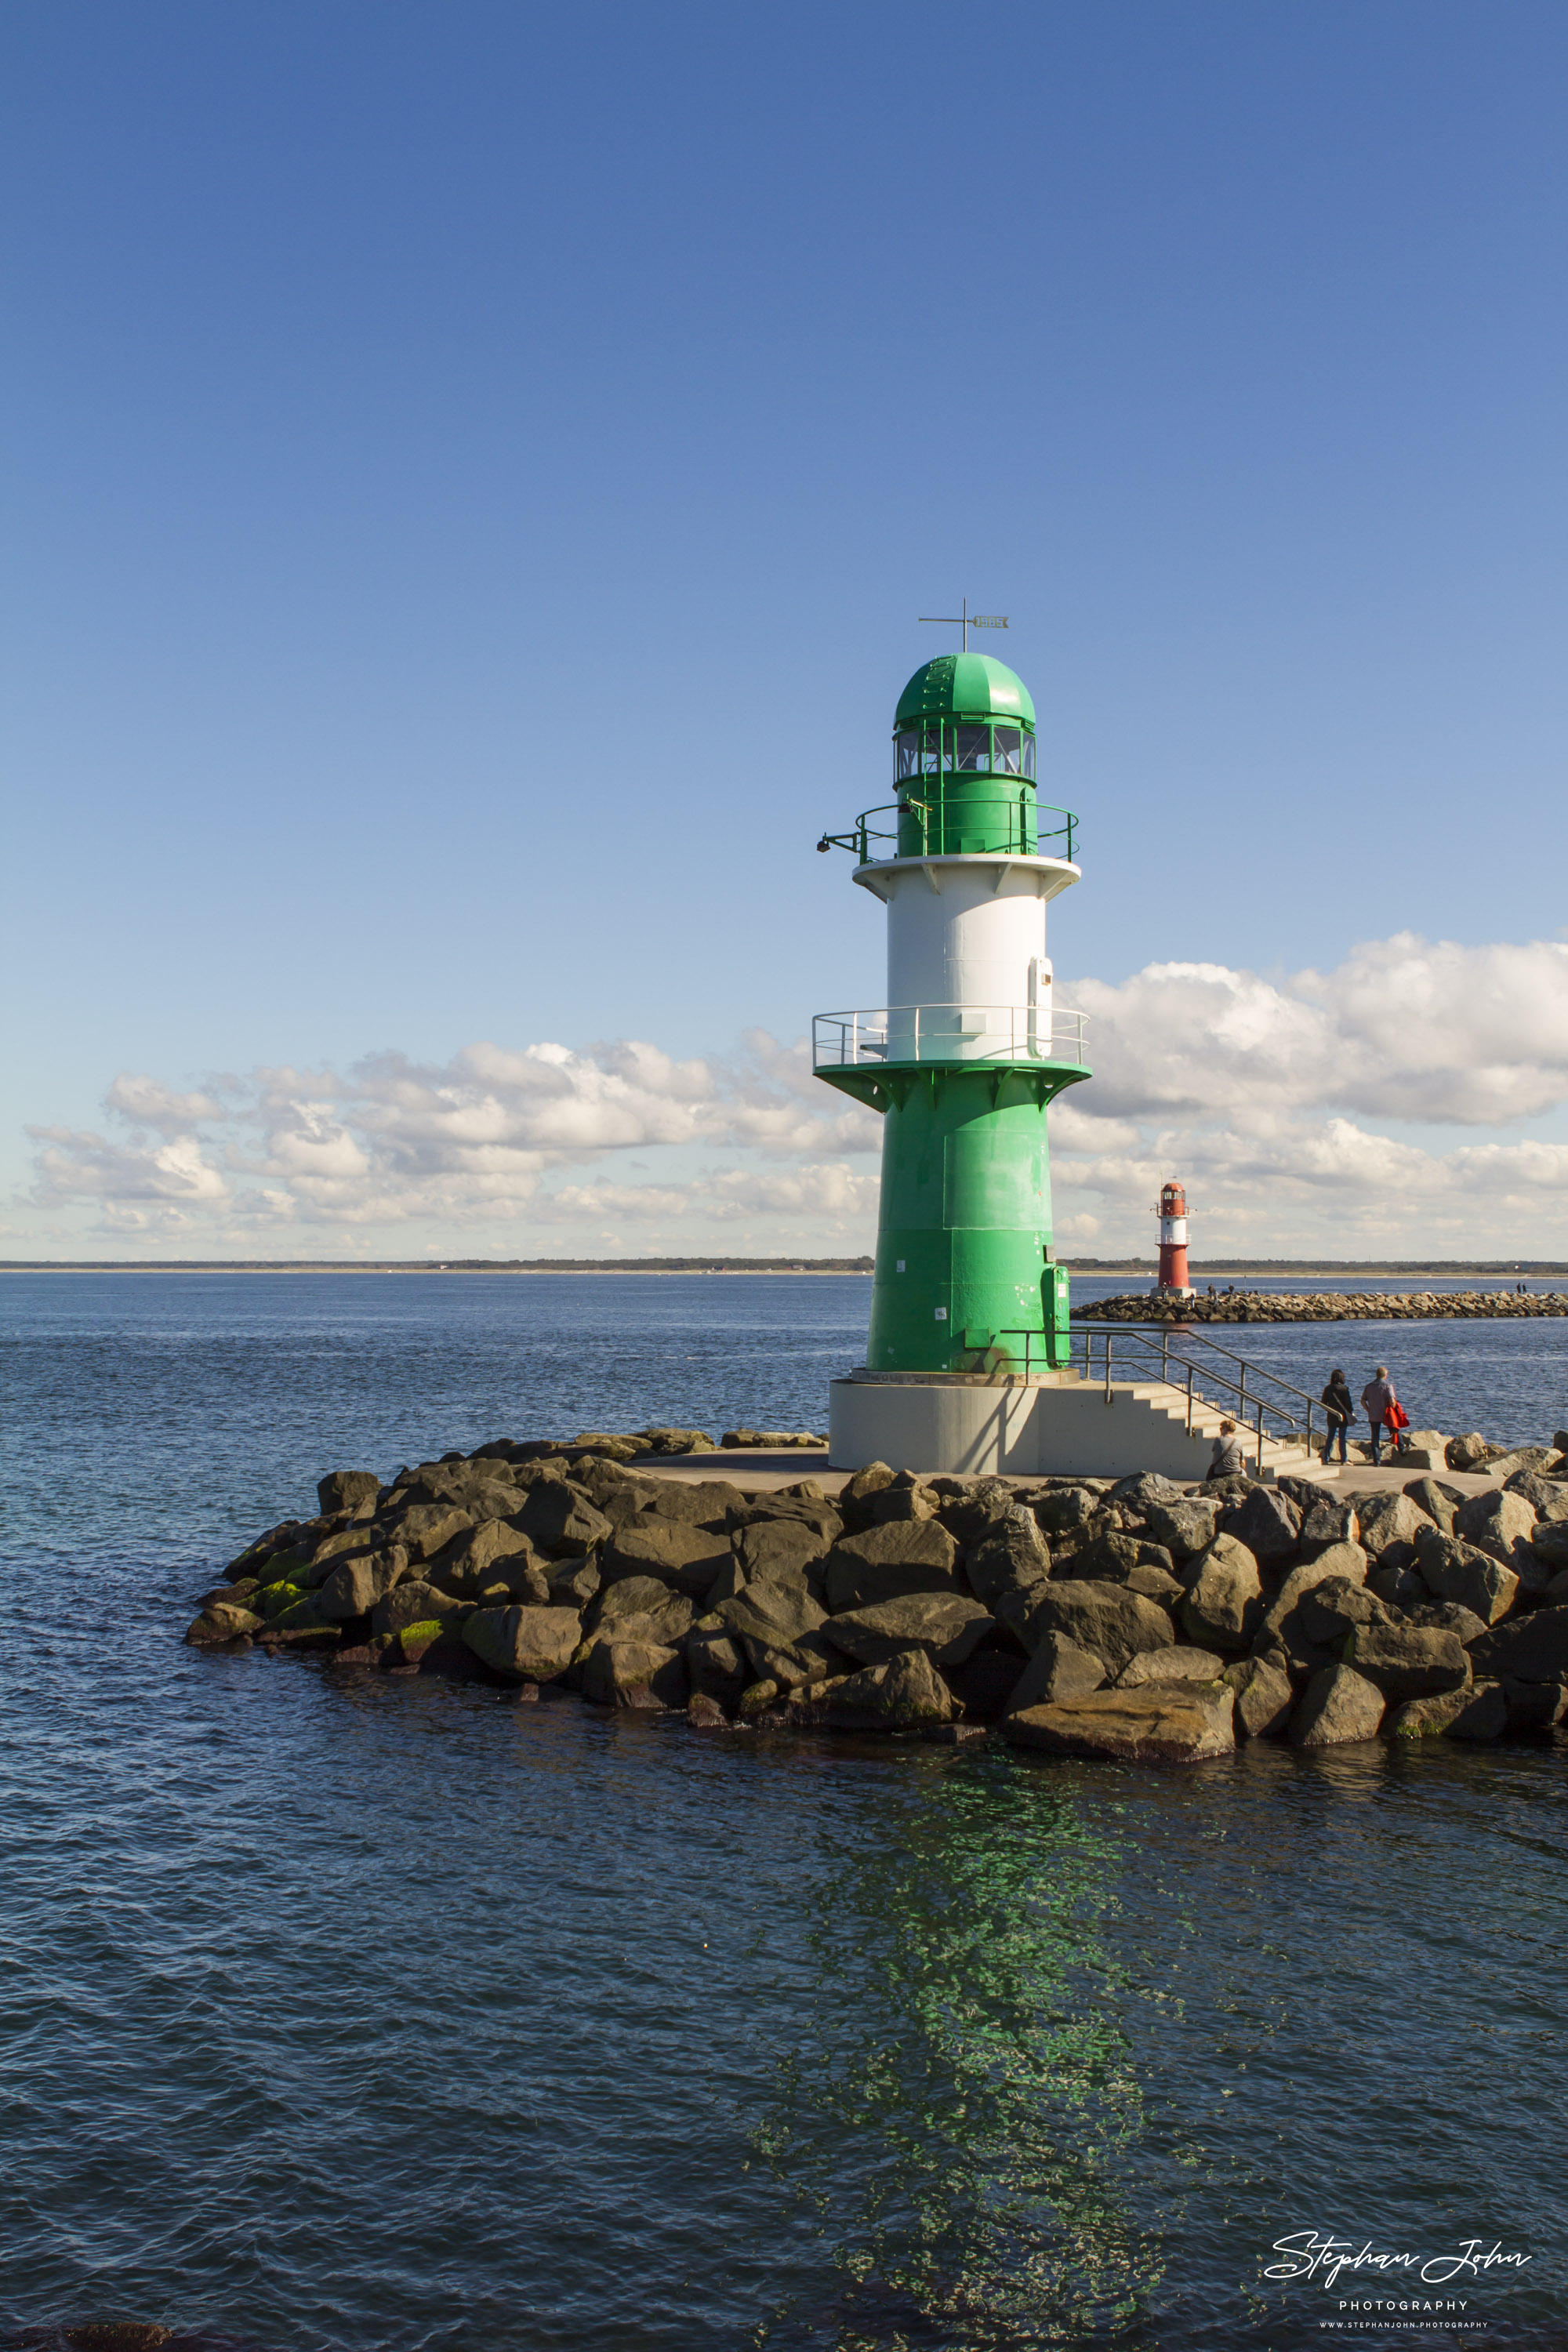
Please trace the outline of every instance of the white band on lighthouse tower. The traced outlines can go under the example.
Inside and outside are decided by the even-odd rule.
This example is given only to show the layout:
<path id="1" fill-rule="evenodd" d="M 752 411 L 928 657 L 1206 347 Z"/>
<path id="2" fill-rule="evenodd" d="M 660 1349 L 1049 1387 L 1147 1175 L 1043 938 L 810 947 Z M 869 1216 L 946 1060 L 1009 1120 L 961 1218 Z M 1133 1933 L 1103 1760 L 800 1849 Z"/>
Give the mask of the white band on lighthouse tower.
<path id="1" fill-rule="evenodd" d="M 1052 1014 L 1052 965 L 1046 952 L 1046 903 L 1078 878 L 1078 869 L 1066 860 L 984 854 L 891 860 L 858 871 L 856 877 L 887 903 L 888 1057 L 916 1059 L 914 1014 L 920 1012 L 919 1034 L 925 1048 L 938 1036 L 948 1039 L 952 1059 L 993 1057 L 1011 1019 L 1032 1050 L 1048 1054 Z"/>
<path id="2" fill-rule="evenodd" d="M 1160 1221 L 1160 1241 L 1163 1245 L 1178 1244 L 1185 1245 L 1188 1240 L 1187 1219 L 1184 1217 L 1162 1217 Z"/>

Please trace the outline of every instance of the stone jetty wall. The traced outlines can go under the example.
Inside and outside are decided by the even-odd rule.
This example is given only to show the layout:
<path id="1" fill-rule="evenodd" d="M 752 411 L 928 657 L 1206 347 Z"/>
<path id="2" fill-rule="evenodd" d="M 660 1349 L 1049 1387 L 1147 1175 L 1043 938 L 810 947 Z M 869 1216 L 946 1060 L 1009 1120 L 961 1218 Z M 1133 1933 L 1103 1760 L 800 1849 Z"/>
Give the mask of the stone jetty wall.
<path id="1" fill-rule="evenodd" d="M 1300 1295 L 1237 1291 L 1185 1297 L 1152 1290 L 1116 1297 L 1072 1309 L 1075 1322 L 1142 1323 L 1162 1321 L 1185 1325 L 1385 1320 L 1533 1318 L 1568 1316 L 1568 1292 L 1525 1295 L 1511 1291 L 1443 1293 L 1411 1291 L 1388 1293 L 1326 1292 Z"/>
<path id="2" fill-rule="evenodd" d="M 1289 1477 L 1184 1488 L 1158 1475 L 1011 1482 L 862 1470 L 831 1500 L 814 1478 L 759 1495 L 724 1480 L 661 1478 L 648 1453 L 689 1450 L 700 1433 L 668 1431 L 529 1444 L 505 1440 L 396 1473 L 338 1472 L 321 1480 L 319 1516 L 271 1528 L 236 1559 L 185 1637 L 209 1652 L 252 1645 L 323 1654 L 336 1671 L 462 1676 L 525 1701 L 565 1692 L 603 1709 L 685 1715 L 702 1729 L 879 1732 L 955 1740 L 995 1729 L 1014 1743 L 1071 1754 L 1174 1763 L 1225 1754 L 1247 1738 L 1285 1738 L 1308 1749 L 1373 1738 L 1559 1736 L 1568 1705 L 1568 1437 L 1505 1455 L 1479 1437 L 1454 1441 L 1468 1465 L 1485 1460 L 1497 1484 L 1475 1496 L 1426 1474 L 1397 1491 L 1358 1494 Z"/>

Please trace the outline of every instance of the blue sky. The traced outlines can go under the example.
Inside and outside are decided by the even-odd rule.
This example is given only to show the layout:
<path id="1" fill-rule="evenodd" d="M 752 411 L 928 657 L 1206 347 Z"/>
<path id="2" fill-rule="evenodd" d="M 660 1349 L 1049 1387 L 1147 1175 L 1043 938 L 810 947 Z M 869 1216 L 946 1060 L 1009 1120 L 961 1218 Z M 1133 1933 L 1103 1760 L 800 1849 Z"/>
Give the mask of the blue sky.
<path id="1" fill-rule="evenodd" d="M 1058 1202 L 1086 1250 L 1146 1239 L 1143 1192 L 1158 1166 L 1203 1171 L 1215 1242 L 1320 1248 L 1336 1232 L 1386 1247 L 1390 1189 L 1421 1201 L 1415 1246 L 1568 1248 L 1562 1198 L 1568 999 L 1563 978 L 1564 233 L 1568 16 L 1545 5 L 1247 5 L 538 11 L 523 5 L 58 5 L 12 9 L 3 26 L 7 862 L 6 1250 L 62 1255 L 866 1245 L 876 1139 L 748 1032 L 794 1045 L 815 1011 L 879 997 L 879 917 L 816 837 L 886 794 L 891 704 L 960 594 L 1013 621 L 1000 638 L 1040 709 L 1042 795 L 1080 813 L 1084 881 L 1052 914 L 1058 975 L 1094 983 L 1110 1059 L 1101 1129 L 1087 1087 L 1058 1163 Z M 1236 1082 L 1235 1034 L 1189 976 L 1133 1019 L 1132 976 L 1165 965 L 1219 967 L 1263 1023 L 1264 1095 Z M 1412 934 L 1463 951 L 1434 997 L 1422 954 L 1394 950 L 1369 1000 L 1358 951 Z M 1306 969 L 1332 978 L 1308 1079 L 1290 1012 Z M 1173 1022 L 1215 1078 L 1162 1094 Z M 540 1125 L 535 1048 L 562 1047 Z"/>

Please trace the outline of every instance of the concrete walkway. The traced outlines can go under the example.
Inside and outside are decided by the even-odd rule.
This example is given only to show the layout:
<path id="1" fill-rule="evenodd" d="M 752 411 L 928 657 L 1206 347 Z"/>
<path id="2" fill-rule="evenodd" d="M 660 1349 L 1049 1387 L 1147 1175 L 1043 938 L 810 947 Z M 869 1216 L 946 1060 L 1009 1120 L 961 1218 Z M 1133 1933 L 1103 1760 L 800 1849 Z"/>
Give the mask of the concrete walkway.
<path id="1" fill-rule="evenodd" d="M 749 1493 L 767 1493 L 811 1477 L 829 1495 L 837 1495 L 853 1474 L 829 1467 L 826 1447 L 772 1451 L 736 1449 L 673 1457 L 648 1457 L 626 1465 L 637 1474 L 689 1483 L 721 1478 Z M 1500 1482 L 1485 1473 L 1465 1474 L 1445 1470 L 1426 1474 L 1398 1465 L 1351 1463 L 1324 1469 L 1315 1456 L 1306 1457 L 1293 1475 L 1342 1492 L 1399 1492 L 1415 1477 L 1428 1474 L 1467 1494 L 1480 1493 Z M 1009 1478 L 1009 1485 L 1033 1486 L 1037 1478 Z"/>

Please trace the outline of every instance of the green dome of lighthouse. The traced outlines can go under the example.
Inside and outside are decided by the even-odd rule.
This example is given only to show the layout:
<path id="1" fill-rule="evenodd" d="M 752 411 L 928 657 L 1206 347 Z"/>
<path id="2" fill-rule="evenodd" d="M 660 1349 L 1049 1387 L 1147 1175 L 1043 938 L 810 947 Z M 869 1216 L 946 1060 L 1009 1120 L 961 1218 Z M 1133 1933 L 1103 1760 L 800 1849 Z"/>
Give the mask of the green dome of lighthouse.
<path id="1" fill-rule="evenodd" d="M 1028 691 L 1013 670 L 990 656 L 966 652 L 935 658 L 922 666 L 908 682 L 898 702 L 894 729 L 906 728 L 923 717 L 996 718 L 1034 726 L 1036 714 Z"/>

